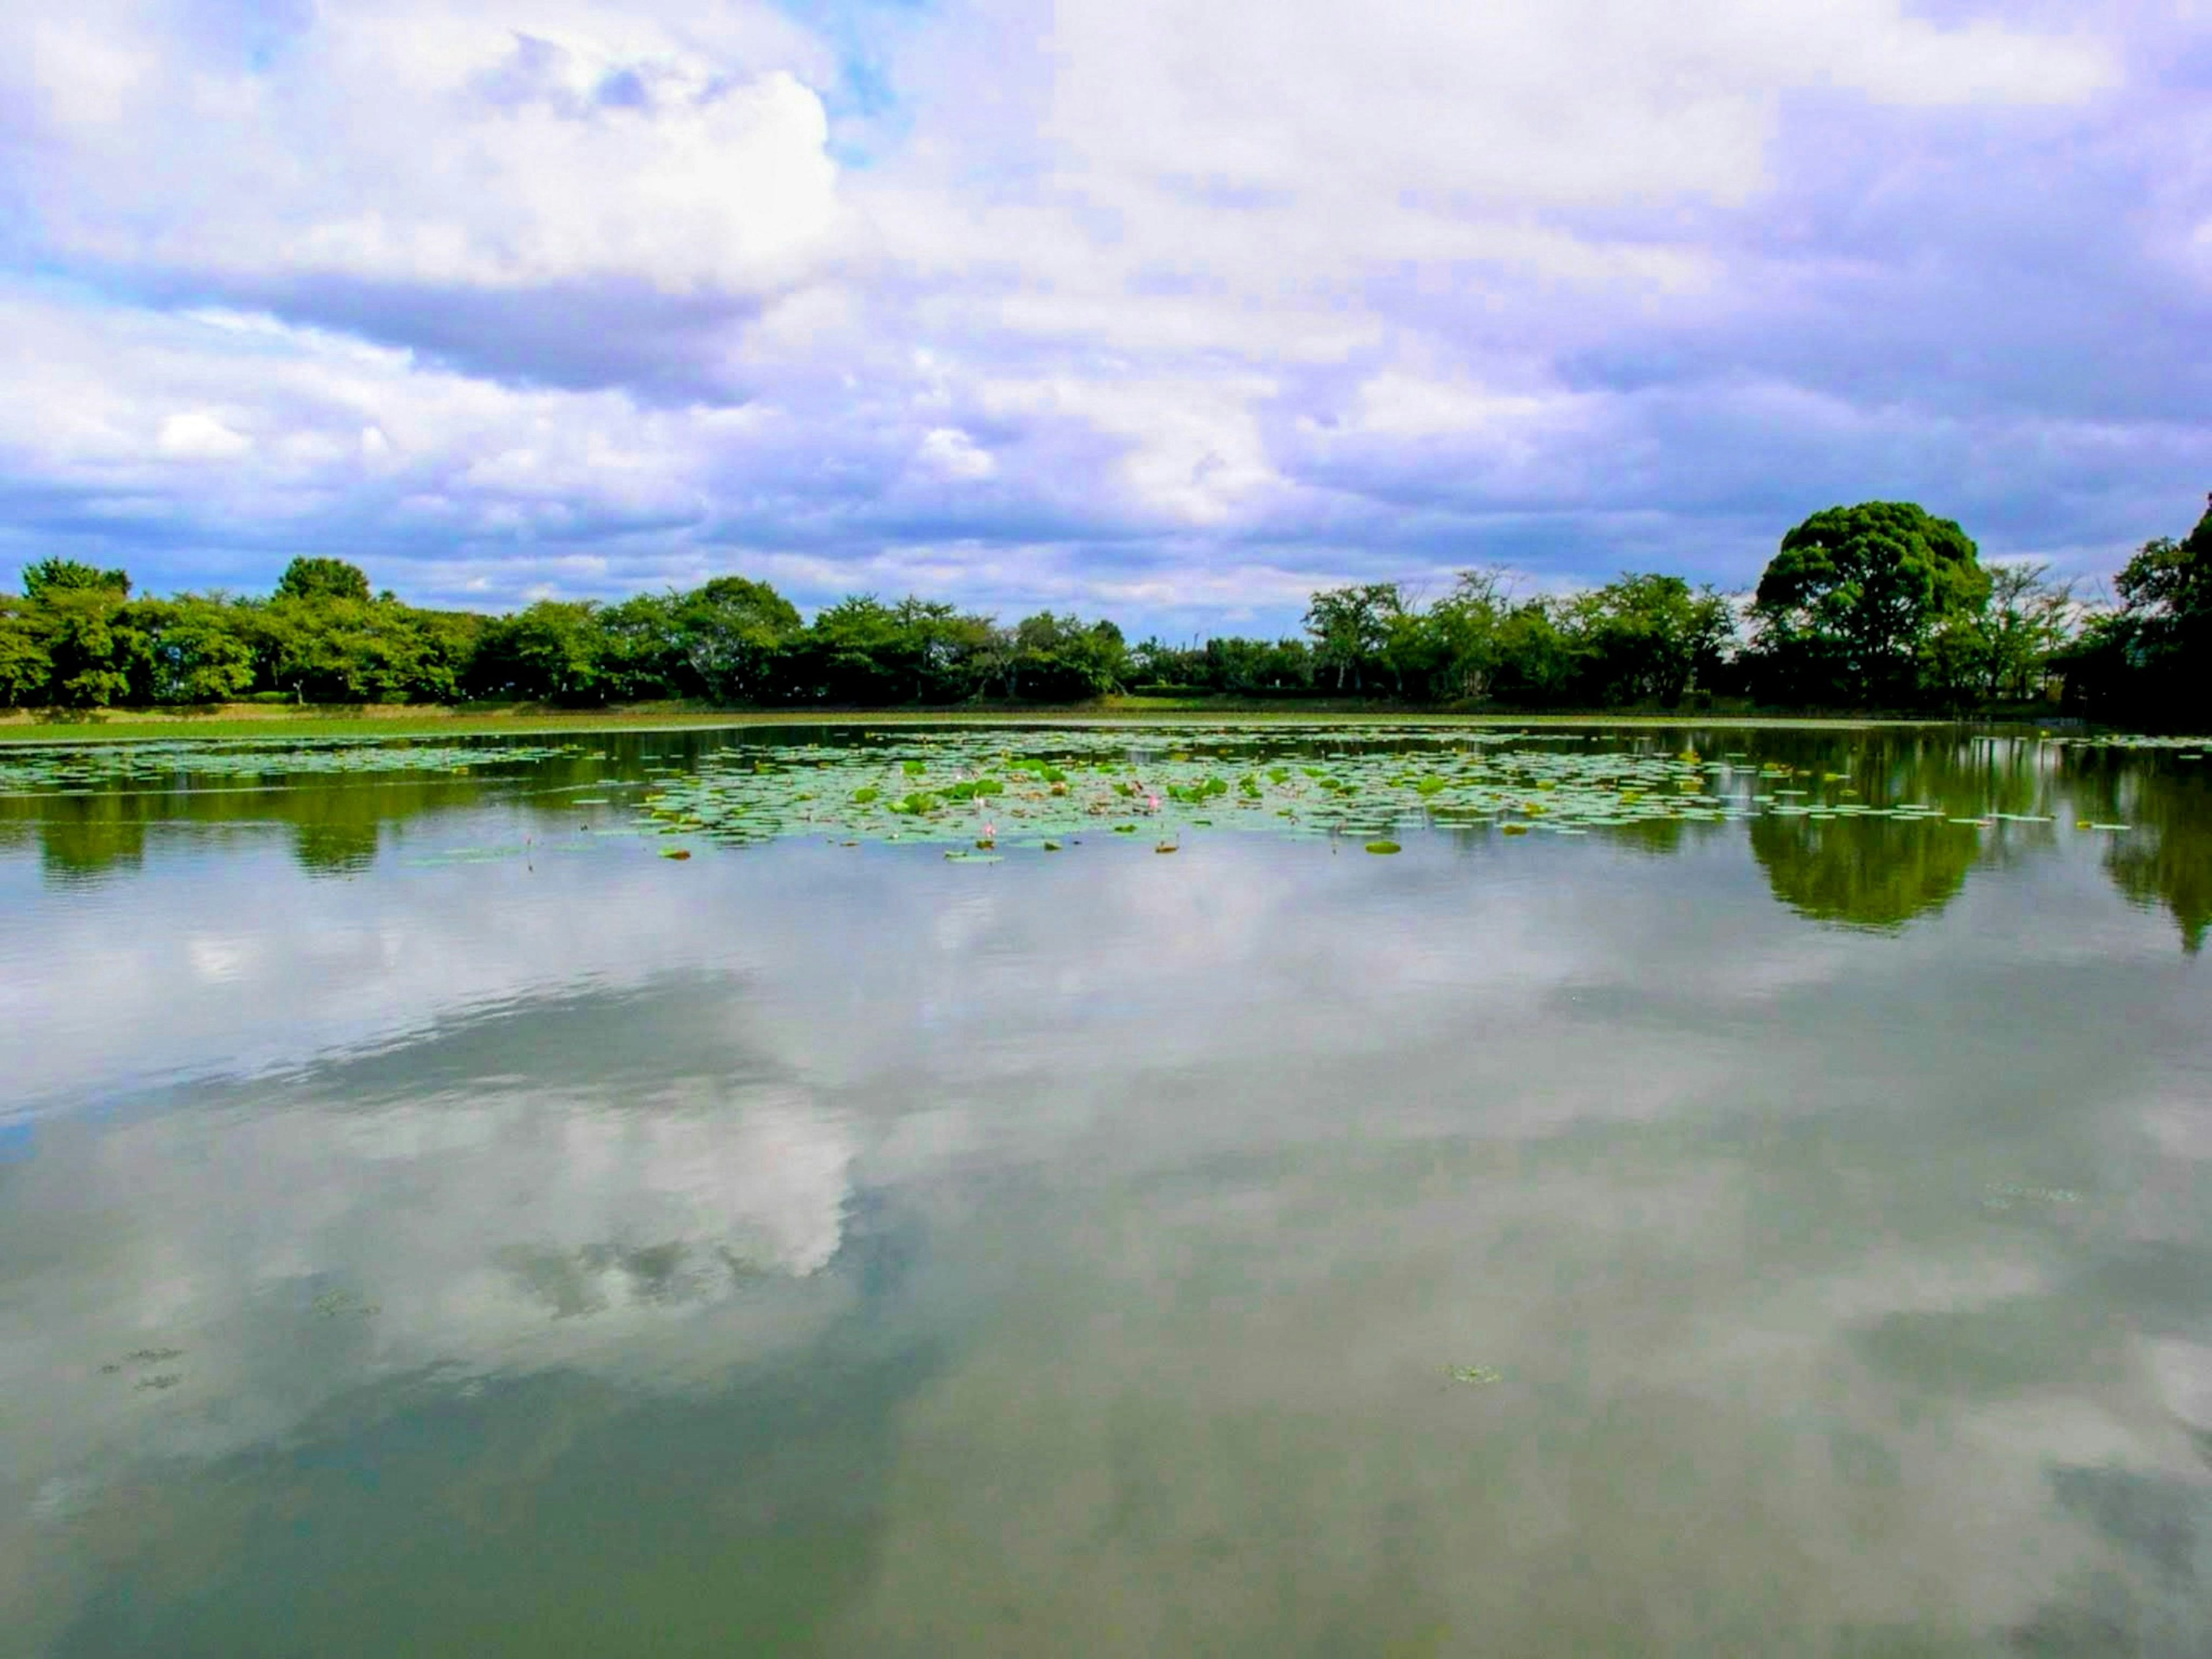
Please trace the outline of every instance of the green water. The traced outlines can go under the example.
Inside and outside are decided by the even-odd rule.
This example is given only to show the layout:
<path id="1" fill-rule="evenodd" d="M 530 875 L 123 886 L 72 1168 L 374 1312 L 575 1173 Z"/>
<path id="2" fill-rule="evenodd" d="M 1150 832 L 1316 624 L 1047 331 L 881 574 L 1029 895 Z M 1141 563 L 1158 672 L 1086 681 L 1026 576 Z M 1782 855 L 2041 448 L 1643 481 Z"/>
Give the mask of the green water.
<path id="1" fill-rule="evenodd" d="M 2212 763 L 2187 744 L 2128 750 L 1956 732 L 1592 731 L 1476 742 L 1462 732 L 688 733 L 429 747 L 0 753 L 0 1655 L 2203 1655 L 2212 1650 Z"/>

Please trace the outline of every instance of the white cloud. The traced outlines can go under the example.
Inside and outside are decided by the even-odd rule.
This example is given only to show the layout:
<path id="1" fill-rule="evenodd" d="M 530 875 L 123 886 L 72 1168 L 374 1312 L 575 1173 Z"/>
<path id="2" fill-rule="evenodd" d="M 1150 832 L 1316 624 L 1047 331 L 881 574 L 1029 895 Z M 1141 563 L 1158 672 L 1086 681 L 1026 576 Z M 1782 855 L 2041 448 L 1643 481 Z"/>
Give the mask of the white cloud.
<path id="1" fill-rule="evenodd" d="M 1079 421 L 1119 441 L 1125 450 L 1120 475 L 1139 506 L 1192 525 L 1219 524 L 1274 480 L 1252 406 L 1274 392 L 1273 382 L 1252 376 L 1157 381 L 1063 375 L 1044 380 L 987 382 L 977 389 L 983 404 L 995 412 L 1028 414 Z"/>
<path id="2" fill-rule="evenodd" d="M 156 40 L 155 19 L 141 8 L 111 7 L 106 22 L 35 31 L 33 63 L 51 152 L 27 186 L 49 246 L 83 256 L 243 274 L 337 273 L 386 283 L 510 287 L 611 277 L 641 280 L 665 291 L 750 292 L 788 280 L 830 234 L 839 211 L 824 108 L 790 63 L 816 57 L 801 33 L 763 15 L 714 47 L 683 26 L 591 6 L 471 8 L 465 20 L 444 9 L 387 3 L 322 12 L 270 71 L 257 71 L 235 53 L 196 54 L 189 40 L 167 40 L 158 70 L 127 48 Z"/>
<path id="3" fill-rule="evenodd" d="M 1462 381 L 1437 381 L 1388 369 L 1363 382 L 1359 389 L 1355 422 L 1359 431 L 1382 437 L 1416 439 L 1449 436 L 1526 444 L 1540 428 L 1556 426 L 1572 405 L 1572 398 L 1498 392 Z"/>
<path id="4" fill-rule="evenodd" d="M 1127 568 L 1089 571 L 1087 593 L 1216 594 L 1237 570 L 1349 573 L 1342 549 L 1466 536 L 1451 515 L 1480 507 L 1619 509 L 1612 496 L 1698 471 L 1623 381 L 1668 369 L 1735 313 L 1839 340 L 1874 303 L 1856 283 L 1976 257 L 1970 246 L 1823 261 L 1808 251 L 1853 204 L 1792 195 L 1791 122 L 1836 109 L 1907 159 L 1939 125 L 1914 112 L 1971 105 L 1997 145 L 2011 105 L 2056 131 L 2105 118 L 2130 40 L 2118 15 L 2087 11 L 2063 34 L 1984 21 L 1947 28 L 1891 0 L 1705 0 L 1666 10 L 1592 0 L 1414 1 L 1382 16 L 1251 0 L 969 0 L 868 28 L 894 107 L 855 118 L 837 47 L 763 0 L 700 9 L 666 0 L 495 0 L 462 10 L 414 0 L 256 15 L 256 45 L 143 0 L 83 0 L 66 18 L 0 17 L 0 171 L 38 258 L 121 291 L 207 295 L 188 318 L 0 296 L 0 313 L 71 313 L 60 337 L 19 334 L 0 356 L 41 398 L 0 417 L 0 447 L 21 477 L 103 501 L 100 514 L 171 522 L 177 542 L 234 545 L 257 525 L 343 526 L 351 545 L 427 550 L 431 522 L 498 542 L 447 546 L 439 592 L 561 583 L 543 549 L 568 538 L 636 538 L 608 580 L 747 564 L 808 572 L 832 591 L 887 561 L 1038 590 L 1068 580 L 1080 548 L 1133 547 Z M 1826 364 L 1773 380 L 1776 429 L 1875 452 L 1911 400 Z M 2153 239 L 2185 282 L 2202 275 L 2193 211 Z M 1878 209 L 1913 171 L 1865 163 Z M 2028 190 L 1980 170 L 1984 198 Z M 154 456 L 227 463 L 149 470 Z"/>
<path id="5" fill-rule="evenodd" d="M 997 470 L 993 455 L 979 447 L 967 433 L 953 428 L 936 428 L 925 434 L 919 450 L 920 458 L 932 468 L 951 478 L 975 480 L 990 477 Z"/>
<path id="6" fill-rule="evenodd" d="M 151 54 L 81 21 L 66 21 L 50 17 L 30 22 L 27 61 L 45 118 L 64 130 L 119 123 L 131 109 L 132 96 L 152 70 Z"/>
<path id="7" fill-rule="evenodd" d="M 198 460 L 232 459 L 253 449 L 254 439 L 228 426 L 214 415 L 204 410 L 172 415 L 162 422 L 156 445 L 162 454 L 179 459 Z"/>

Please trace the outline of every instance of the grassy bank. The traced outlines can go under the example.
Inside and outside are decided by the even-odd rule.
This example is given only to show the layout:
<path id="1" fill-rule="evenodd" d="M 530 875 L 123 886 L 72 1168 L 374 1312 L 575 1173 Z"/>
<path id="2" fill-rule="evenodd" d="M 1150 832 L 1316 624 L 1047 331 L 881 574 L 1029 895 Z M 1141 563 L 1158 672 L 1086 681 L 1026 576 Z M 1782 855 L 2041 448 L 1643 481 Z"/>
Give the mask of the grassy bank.
<path id="1" fill-rule="evenodd" d="M 658 703 L 583 711 L 536 705 L 444 707 L 393 705 L 225 705 L 209 708 L 83 711 L 64 717 L 26 711 L 0 716 L 0 744 L 195 738 L 307 738 L 356 737 L 537 735 L 589 732 L 948 723 L 1033 724 L 1121 720 L 1202 724 L 1220 721 L 1533 727 L 1595 724 L 1720 726 L 1856 726 L 1937 723 L 1884 717 L 1647 711 L 1533 714 L 1441 712 L 1381 704 L 1330 701 L 1241 702 L 1231 700 L 1122 697 L 1062 707 L 965 705 L 950 708 L 736 710 L 679 703 Z"/>

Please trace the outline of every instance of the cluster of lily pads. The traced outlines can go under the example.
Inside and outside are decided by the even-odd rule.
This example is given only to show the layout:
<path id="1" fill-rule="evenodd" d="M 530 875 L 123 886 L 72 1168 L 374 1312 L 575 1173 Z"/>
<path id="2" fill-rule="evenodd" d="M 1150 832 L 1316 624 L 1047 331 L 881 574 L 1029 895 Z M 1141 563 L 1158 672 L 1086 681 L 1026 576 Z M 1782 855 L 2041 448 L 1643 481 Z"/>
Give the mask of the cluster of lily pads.
<path id="1" fill-rule="evenodd" d="M 1592 748 L 1580 736 L 1534 738 L 1529 733 L 1366 730 L 1358 752 L 1325 746 L 1344 741 L 1340 731 L 1252 732 L 1230 727 L 1164 732 L 1023 729 L 871 734 L 858 743 L 756 745 L 721 752 L 691 770 L 659 770 L 635 803 L 642 830 L 653 835 L 740 844 L 811 835 L 854 846 L 864 842 L 942 843 L 957 857 L 988 858 L 1005 847 L 1056 851 L 1085 837 L 1134 836 L 1166 853 L 1189 830 L 1238 829 L 1356 840 L 1374 853 L 1396 853 L 1398 831 L 1428 826 L 1482 828 L 1506 836 L 1573 836 L 1650 823 L 1730 822 L 1762 815 L 1946 821 L 1944 809 L 1923 803 L 1863 801 L 1848 776 L 1729 756 Z"/>
<path id="2" fill-rule="evenodd" d="M 1983 1202 L 1984 1207 L 1995 1211 L 2008 1210 L 2018 1204 L 2033 1203 L 2059 1205 L 2076 1205 L 2082 1201 L 2081 1194 L 2071 1189 L 2029 1187 L 2007 1182 L 1990 1182 L 1986 1185 Z"/>
<path id="3" fill-rule="evenodd" d="M 392 741 L 374 738 L 330 738 L 310 744 L 255 740 L 191 740 L 33 748 L 0 752 L 0 795 L 61 793 L 102 789 L 118 784 L 191 778 L 231 781 L 372 773 L 455 773 L 488 766 L 529 763 L 583 752 L 580 745 L 545 746 Z"/>
<path id="4" fill-rule="evenodd" d="M 2120 733 L 2093 735 L 2067 735 L 2049 738 L 2052 743 L 2075 747 L 2116 749 L 2126 750 L 2176 750 L 2183 759 L 2201 760 L 2212 750 L 2212 738 L 2200 736 L 2175 736 Z"/>

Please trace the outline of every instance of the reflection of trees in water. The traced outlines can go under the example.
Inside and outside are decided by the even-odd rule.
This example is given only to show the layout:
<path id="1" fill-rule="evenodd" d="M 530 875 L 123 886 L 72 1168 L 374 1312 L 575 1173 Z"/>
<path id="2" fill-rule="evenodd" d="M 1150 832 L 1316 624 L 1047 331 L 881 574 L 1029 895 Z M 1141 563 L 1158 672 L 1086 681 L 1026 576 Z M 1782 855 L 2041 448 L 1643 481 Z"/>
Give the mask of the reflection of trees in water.
<path id="1" fill-rule="evenodd" d="M 1925 802 L 1950 817 L 2049 817 L 2052 823 L 1997 822 L 1978 831 L 1960 825 L 1870 818 L 1761 817 L 1750 824 L 1750 844 L 1778 898 L 1802 914 L 1824 921 L 1891 927 L 1942 908 L 1962 887 L 1968 871 L 2057 848 L 2080 820 L 2127 824 L 2105 848 L 2104 865 L 2119 890 L 2140 905 L 2164 905 L 2179 926 L 2185 950 L 2194 955 L 2212 927 L 2212 780 L 2203 765 L 2163 756 L 2053 747 L 2021 740 L 1883 735 L 1847 745 L 1831 740 L 1787 757 L 1805 770 L 1848 771 L 1869 803 Z"/>
<path id="2" fill-rule="evenodd" d="M 1979 852 L 1975 833 L 1957 826 L 1863 818 L 1813 821 L 1800 817 L 1759 817 L 1750 823 L 1750 846 L 1777 898 L 1800 914 L 1818 920 L 1872 927 L 1895 927 L 1917 915 L 1942 909 L 1960 890 Z"/>
<path id="3" fill-rule="evenodd" d="M 35 823 L 43 875 L 56 884 L 70 884 L 93 879 L 118 870 L 135 870 L 143 860 L 149 817 L 142 801 L 131 797 L 94 796 L 50 798 L 15 805 L 33 805 L 39 810 Z"/>
<path id="4" fill-rule="evenodd" d="M 357 823 L 316 822 L 295 824 L 293 854 L 303 870 L 312 875 L 347 874 L 364 870 L 374 863 L 379 840 L 379 825 L 374 819 Z"/>
<path id="5" fill-rule="evenodd" d="M 2072 836 L 2076 818 L 2130 824 L 2106 849 L 2105 865 L 2119 891 L 2140 905 L 2164 905 L 2179 926 L 2185 950 L 2196 954 L 2212 929 L 2212 764 L 2183 763 L 2169 753 L 2137 754 L 1961 734 L 1956 730 L 1717 730 L 1619 734 L 1622 750 L 1729 755 L 1747 772 L 1766 762 L 1795 767 L 1791 779 L 1761 778 L 1758 793 L 1802 786 L 1811 799 L 1929 804 L 1949 817 L 2051 815 L 2055 825 L 2000 822 L 1984 830 L 1868 817 L 1758 817 L 1748 824 L 1750 847 L 1776 897 L 1797 913 L 1825 922 L 1887 928 L 1943 908 L 1976 865 L 2001 865 Z M 309 780 L 290 788 L 147 789 L 143 784 L 104 793 L 0 801 L 0 848 L 34 838 L 49 881 L 78 883 L 138 868 L 152 829 L 166 834 L 223 828 L 250 835 L 284 832 L 300 867 L 311 875 L 349 875 L 373 866 L 388 830 L 441 810 L 468 810 L 503 797 L 554 823 L 569 821 L 577 785 L 600 785 L 651 763 L 692 764 L 736 743 L 764 743 L 761 733 L 694 732 L 594 737 L 612 763 L 567 757 L 538 763 L 524 780 L 425 775 Z M 1734 825 L 1655 818 L 1601 830 L 1606 844 L 1664 857 L 1735 833 Z M 862 742 L 859 733 L 793 730 L 784 738 Z"/>
<path id="6" fill-rule="evenodd" d="M 2081 816 L 2099 822 L 2125 823 L 2130 830 L 2114 836 L 2104 856 L 2105 866 L 2120 891 L 2140 906 L 2164 905 L 2178 923 L 2185 951 L 2192 956 L 2201 950 L 2212 923 L 2212 776 L 2207 776 L 2207 763 L 2184 763 L 2168 755 L 2128 756 L 2093 752 L 2079 756 L 2069 769 Z"/>
<path id="7" fill-rule="evenodd" d="M 1686 850 L 1686 847 L 1728 836 L 1729 825 L 1684 819 L 1648 819 L 1606 827 L 1602 832 L 1609 844 L 1662 857 Z"/>
<path id="8" fill-rule="evenodd" d="M 386 829 L 441 811 L 469 810 L 516 793 L 516 779 L 461 775 L 313 777 L 288 787 L 255 787 L 231 777 L 198 786 L 186 775 L 169 788 L 137 781 L 82 794 L 47 793 L 0 801 L 0 847 L 34 838 L 46 878 L 57 884 L 80 883 L 135 871 L 143 864 L 149 834 L 185 845 L 214 834 L 253 836 L 284 834 L 300 868 L 311 876 L 352 874 L 373 866 Z M 573 786 L 605 780 L 614 769 L 563 757 L 544 763 L 527 774 L 524 809 L 565 818 Z"/>
<path id="9" fill-rule="evenodd" d="M 1964 826 L 1869 817 L 1808 817 L 1764 814 L 1749 823 L 1750 846 L 1778 901 L 1815 920 L 1886 929 L 1942 908 L 1962 889 L 1966 874 L 1986 851 L 1978 833 Z M 1851 799 L 1875 806 L 1921 803 L 1939 807 L 1946 817 L 1980 816 L 1985 810 L 2031 811 L 2039 788 L 2034 777 L 2012 751 L 1960 742 L 1957 738 L 1876 733 L 1850 740 L 1826 739 L 1792 745 L 1802 752 L 1780 757 L 1800 769 L 1808 801 Z"/>

